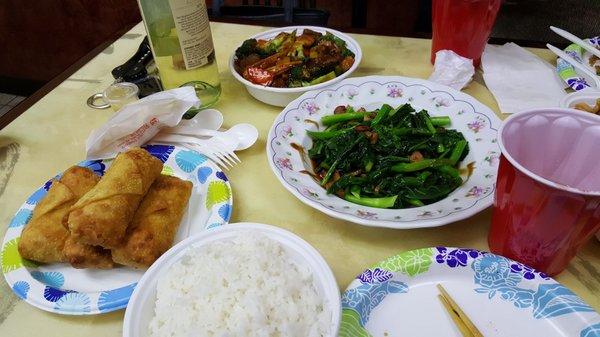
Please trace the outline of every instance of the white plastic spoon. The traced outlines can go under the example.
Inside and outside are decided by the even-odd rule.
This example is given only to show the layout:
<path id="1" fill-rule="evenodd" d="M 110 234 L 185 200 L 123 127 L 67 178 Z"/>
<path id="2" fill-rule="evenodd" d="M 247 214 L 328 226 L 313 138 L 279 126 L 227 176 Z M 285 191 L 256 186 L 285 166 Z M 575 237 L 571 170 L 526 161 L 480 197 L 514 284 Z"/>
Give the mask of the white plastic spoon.
<path id="1" fill-rule="evenodd" d="M 188 135 L 197 135 L 197 130 L 201 129 L 214 130 L 218 130 L 222 126 L 224 118 L 221 112 L 215 109 L 206 109 L 198 112 L 195 116 L 188 120 L 182 120 L 177 126 L 163 129 L 162 131 L 165 133 L 170 133 Z"/>
<path id="2" fill-rule="evenodd" d="M 234 126 L 223 132 L 211 130 L 197 130 L 200 131 L 197 135 L 204 136 L 211 136 L 216 139 L 220 140 L 227 145 L 236 144 L 232 150 L 239 151 L 244 150 L 252 146 L 258 140 L 258 130 L 252 124 L 244 123 L 234 125 Z"/>

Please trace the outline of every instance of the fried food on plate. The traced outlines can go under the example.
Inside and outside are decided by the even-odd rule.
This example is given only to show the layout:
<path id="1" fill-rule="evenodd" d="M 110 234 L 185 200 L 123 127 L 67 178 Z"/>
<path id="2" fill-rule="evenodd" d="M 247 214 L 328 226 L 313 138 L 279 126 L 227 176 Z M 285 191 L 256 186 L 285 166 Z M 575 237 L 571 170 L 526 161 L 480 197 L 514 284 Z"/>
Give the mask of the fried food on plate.
<path id="1" fill-rule="evenodd" d="M 20 238 L 18 246 L 19 253 L 24 258 L 43 263 L 64 262 L 63 247 L 69 234 L 68 230 L 63 226 L 63 222 L 68 213 L 71 206 L 75 204 L 77 200 L 94 187 L 100 179 L 92 170 L 77 166 L 73 166 L 64 172 L 60 179 L 54 181 L 45 197 L 41 200 L 33 211 L 32 219 L 24 229 Z"/>
<path id="2" fill-rule="evenodd" d="M 573 108 L 583 111 L 584 111 L 596 114 L 600 114 L 600 99 L 599 97 L 596 101 L 594 106 L 591 106 L 584 102 L 581 102 L 574 105 Z"/>
<path id="3" fill-rule="evenodd" d="M 147 268 L 166 251 L 171 247 L 192 191 L 192 183 L 172 176 L 160 175 L 153 184 L 141 203 L 128 230 L 123 245 L 112 250 L 112 258 L 117 263 L 137 268 Z"/>
<path id="4" fill-rule="evenodd" d="M 65 240 L 63 251 L 66 261 L 71 264 L 74 268 L 86 268 L 109 269 L 113 268 L 115 264 L 112 260 L 110 250 L 97 246 L 88 245 L 80 242 L 71 235 Z"/>
<path id="5" fill-rule="evenodd" d="M 97 185 L 87 193 L 72 207 L 68 217 L 68 227 L 75 239 L 79 242 L 106 248 L 113 248 L 120 245 L 125 236 L 126 230 L 140 202 L 154 181 L 160 174 L 163 166 L 162 162 L 141 148 L 133 148 L 118 155 L 110 167 Z"/>

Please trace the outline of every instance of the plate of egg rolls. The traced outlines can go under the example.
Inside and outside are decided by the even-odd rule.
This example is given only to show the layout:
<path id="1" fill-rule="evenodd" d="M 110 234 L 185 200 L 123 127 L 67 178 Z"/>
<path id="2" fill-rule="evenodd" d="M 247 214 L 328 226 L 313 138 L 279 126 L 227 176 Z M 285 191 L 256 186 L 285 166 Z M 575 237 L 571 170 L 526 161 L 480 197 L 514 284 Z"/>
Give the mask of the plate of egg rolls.
<path id="1" fill-rule="evenodd" d="M 133 148 L 119 154 L 113 159 L 84 161 L 49 180 L 29 197 L 11 220 L 0 250 L 0 258 L 5 279 L 16 295 L 40 309 L 61 314 L 80 315 L 103 313 L 125 308 L 138 281 L 146 269 L 174 244 L 196 233 L 225 224 L 229 221 L 232 208 L 232 194 L 228 178 L 216 165 L 199 153 L 171 145 L 154 144 Z"/>

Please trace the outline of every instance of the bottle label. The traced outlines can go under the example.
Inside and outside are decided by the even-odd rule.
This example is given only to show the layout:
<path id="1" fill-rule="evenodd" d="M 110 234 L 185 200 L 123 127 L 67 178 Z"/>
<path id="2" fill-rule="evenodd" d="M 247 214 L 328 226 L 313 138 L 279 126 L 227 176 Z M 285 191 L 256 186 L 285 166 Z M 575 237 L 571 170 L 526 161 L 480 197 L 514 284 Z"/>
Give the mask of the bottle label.
<path id="1" fill-rule="evenodd" d="M 178 35 L 183 61 L 187 70 L 201 67 L 209 62 L 208 57 L 214 50 L 207 11 L 206 5 L 204 0 L 169 0 L 170 5 Z"/>

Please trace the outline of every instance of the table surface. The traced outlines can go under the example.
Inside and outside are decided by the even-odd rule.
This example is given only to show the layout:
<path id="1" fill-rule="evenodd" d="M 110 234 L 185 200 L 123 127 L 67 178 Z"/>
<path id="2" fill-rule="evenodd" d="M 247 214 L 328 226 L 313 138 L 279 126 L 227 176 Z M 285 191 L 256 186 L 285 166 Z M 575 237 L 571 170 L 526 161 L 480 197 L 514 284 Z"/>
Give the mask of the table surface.
<path id="1" fill-rule="evenodd" d="M 407 250 L 436 246 L 469 247 L 484 250 L 488 249 L 486 239 L 491 216 L 490 208 L 469 219 L 437 228 L 402 230 L 365 227 L 329 217 L 303 204 L 284 189 L 271 172 L 267 161 L 265 141 L 271 124 L 281 109 L 266 105 L 252 98 L 240 83 L 235 80 L 228 70 L 228 58 L 240 42 L 248 36 L 264 31 L 266 27 L 211 23 L 223 92 L 217 107 L 225 116 L 225 127 L 244 122 L 255 124 L 260 133 L 259 141 L 250 149 L 238 154 L 243 163 L 227 172 L 233 188 L 234 207 L 231 222 L 245 221 L 271 224 L 293 231 L 317 248 L 331 267 L 342 291 L 362 270 L 387 257 Z M 85 101 L 91 94 L 101 91 L 113 81 L 109 71 L 125 61 L 134 53 L 145 34 L 143 25 L 139 24 L 52 91 L 0 132 L 0 223 L 8 224 L 15 212 L 28 195 L 55 174 L 85 158 L 85 142 L 91 130 L 103 124 L 113 114 L 111 110 L 95 110 L 87 107 Z M 5 282 L 0 281 L 0 336 L 31 336 L 43 331 L 45 336 L 121 336 L 124 311 L 85 317 L 62 316 L 39 310 L 18 299 Z M 378 75 L 397 75 L 427 79 L 433 69 L 429 62 L 430 40 L 366 35 L 352 35 L 360 44 L 363 50 L 363 61 L 353 76 Z M 575 292 L 600 312 L 600 242 L 593 240 L 583 248 L 557 280 Z M 498 106 L 478 73 L 474 81 L 464 90 L 498 113 Z M 531 49 L 534 53 L 551 62 L 554 57 L 547 50 Z"/>

